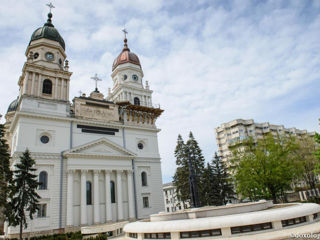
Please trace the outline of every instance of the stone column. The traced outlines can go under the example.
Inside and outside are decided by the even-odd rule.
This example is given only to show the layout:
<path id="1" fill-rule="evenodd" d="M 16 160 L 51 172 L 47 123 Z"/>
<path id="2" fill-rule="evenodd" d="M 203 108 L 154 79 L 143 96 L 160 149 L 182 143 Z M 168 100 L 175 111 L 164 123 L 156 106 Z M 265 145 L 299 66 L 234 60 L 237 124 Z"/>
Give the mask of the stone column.
<path id="1" fill-rule="evenodd" d="M 39 73 L 38 82 L 38 91 L 37 96 L 41 96 L 42 83 L 41 78 L 42 78 L 40 74 Z"/>
<path id="2" fill-rule="evenodd" d="M 106 222 L 108 222 L 112 221 L 112 212 L 111 197 L 110 180 L 110 172 L 111 171 L 107 170 L 105 172 L 105 187 L 106 191 L 105 198 L 106 217 Z"/>
<path id="3" fill-rule="evenodd" d="M 87 170 L 81 170 L 81 225 L 86 225 L 87 223 L 87 211 L 86 194 L 86 176 Z"/>
<path id="4" fill-rule="evenodd" d="M 69 82 L 67 78 L 66 80 L 66 99 L 68 102 L 69 98 Z"/>
<path id="5" fill-rule="evenodd" d="M 63 91 L 64 93 L 63 89 L 64 91 L 64 80 L 62 77 L 61 82 L 61 87 L 60 91 L 61 89 L 60 94 L 60 99 L 63 100 L 64 100 L 64 96 Z"/>
<path id="6" fill-rule="evenodd" d="M 100 222 L 100 212 L 99 195 L 99 170 L 94 170 L 94 189 L 93 187 L 94 193 L 94 224 L 99 224 Z"/>
<path id="7" fill-rule="evenodd" d="M 34 89 L 35 85 L 34 87 L 35 83 L 35 78 L 36 74 L 34 71 L 32 78 L 31 91 L 31 95 L 34 95 Z"/>
<path id="8" fill-rule="evenodd" d="M 27 92 L 27 88 L 29 77 L 29 72 L 26 72 L 25 80 L 23 86 L 23 94 L 26 94 Z"/>
<path id="9" fill-rule="evenodd" d="M 123 220 L 123 208 L 122 191 L 122 170 L 117 170 L 117 195 L 118 205 L 117 203 L 118 211 L 118 220 Z"/>
<path id="10" fill-rule="evenodd" d="M 133 219 L 135 218 L 134 213 L 134 203 L 133 186 L 133 178 L 132 170 L 128 170 L 130 171 L 127 171 L 127 177 L 128 193 L 128 199 L 129 215 L 129 219 Z"/>
<path id="11" fill-rule="evenodd" d="M 68 178 L 67 182 L 68 186 L 67 184 L 67 226 L 73 226 L 73 170 L 69 170 L 68 173 L 67 180 Z"/>
<path id="12" fill-rule="evenodd" d="M 57 77 L 55 79 L 55 97 L 57 100 L 58 96 L 58 81 L 59 81 Z"/>

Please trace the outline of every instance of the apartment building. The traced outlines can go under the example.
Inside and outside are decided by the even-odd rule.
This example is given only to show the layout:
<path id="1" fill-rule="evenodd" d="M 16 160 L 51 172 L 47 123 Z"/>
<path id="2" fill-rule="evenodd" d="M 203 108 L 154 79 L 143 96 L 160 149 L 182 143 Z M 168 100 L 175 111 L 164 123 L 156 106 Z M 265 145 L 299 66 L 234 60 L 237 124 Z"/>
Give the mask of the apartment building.
<path id="1" fill-rule="evenodd" d="M 178 200 L 177 195 L 176 188 L 172 182 L 164 184 L 163 185 L 163 191 L 165 208 L 165 212 L 174 212 L 188 208 L 190 208 L 190 206 L 189 202 L 183 202 Z"/>
<path id="2" fill-rule="evenodd" d="M 315 132 L 307 132 L 307 130 L 300 130 L 294 127 L 290 128 L 287 128 L 282 125 L 277 125 L 269 123 L 270 122 L 257 123 L 252 119 L 244 120 L 246 119 L 238 119 L 222 124 L 215 129 L 217 145 L 218 145 L 218 154 L 225 162 L 232 154 L 228 147 L 238 142 L 252 137 L 256 139 L 262 138 L 263 135 L 267 133 L 271 133 L 274 135 L 282 134 L 291 135 L 299 137 L 307 135 L 313 137 L 315 134 Z"/>

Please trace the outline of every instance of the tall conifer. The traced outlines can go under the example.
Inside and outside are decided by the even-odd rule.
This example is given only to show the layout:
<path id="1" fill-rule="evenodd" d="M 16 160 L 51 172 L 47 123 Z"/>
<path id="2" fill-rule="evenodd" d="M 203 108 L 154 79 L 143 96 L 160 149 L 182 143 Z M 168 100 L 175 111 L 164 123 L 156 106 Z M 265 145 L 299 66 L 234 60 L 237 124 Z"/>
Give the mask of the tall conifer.
<path id="1" fill-rule="evenodd" d="M 224 163 L 219 156 L 218 156 L 216 152 L 215 155 L 213 159 L 211 164 L 213 173 L 213 189 L 212 196 L 213 196 L 212 203 L 214 205 L 222 205 L 226 204 L 229 200 L 234 198 L 234 195 L 233 186 L 226 167 Z"/>
<path id="2" fill-rule="evenodd" d="M 10 189 L 12 182 L 12 172 L 10 169 L 10 155 L 8 151 L 9 147 L 4 137 L 5 132 L 3 124 L 0 124 L 0 205 L 1 215 L 7 218 L 10 213 L 10 206 L 8 202 L 8 200 L 10 193 Z"/>
<path id="3" fill-rule="evenodd" d="M 194 170 L 199 192 L 200 200 L 205 202 L 203 194 L 203 190 L 201 185 L 202 173 L 203 175 L 205 161 L 200 148 L 191 131 L 188 140 L 185 144 L 180 134 L 178 137 L 177 144 L 175 151 L 175 154 L 177 167 L 176 172 L 174 176 L 174 183 L 177 188 L 177 193 L 179 200 L 186 201 L 190 200 L 189 174 L 188 157 L 188 151 L 190 157 L 192 166 Z"/>
<path id="4" fill-rule="evenodd" d="M 20 225 L 20 239 L 22 239 L 23 228 L 27 228 L 27 217 L 32 219 L 38 208 L 37 204 L 40 197 L 36 191 L 37 188 L 40 184 L 37 179 L 37 175 L 33 173 L 37 170 L 34 168 L 35 162 L 31 157 L 28 149 L 27 149 L 20 158 L 20 163 L 15 164 L 14 178 L 13 182 L 15 190 L 15 193 L 12 200 L 13 211 L 14 213 L 14 218 L 9 221 L 9 225 L 15 226 Z"/>

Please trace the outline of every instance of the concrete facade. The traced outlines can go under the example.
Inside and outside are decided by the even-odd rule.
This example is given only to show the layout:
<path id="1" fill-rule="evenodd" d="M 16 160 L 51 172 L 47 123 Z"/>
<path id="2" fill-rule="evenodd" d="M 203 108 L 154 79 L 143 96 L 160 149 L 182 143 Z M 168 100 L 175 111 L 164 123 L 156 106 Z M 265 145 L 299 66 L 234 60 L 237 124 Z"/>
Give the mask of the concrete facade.
<path id="1" fill-rule="evenodd" d="M 46 184 L 36 192 L 41 196 L 40 203 L 44 211 L 38 213 L 33 220 L 28 220 L 28 228 L 23 232 L 44 234 L 77 230 L 82 226 L 145 218 L 164 209 L 162 190 L 161 164 L 160 159 L 157 134 L 160 130 L 156 127 L 155 122 L 163 110 L 152 106 L 151 92 L 148 85 L 145 87 L 142 82 L 143 74 L 141 66 L 128 62 L 115 67 L 111 76 L 114 84 L 113 90 L 109 92 L 107 98 L 96 89 L 88 95 L 84 94 L 73 99 L 72 103 L 69 102 L 69 86 L 72 82 L 66 54 L 58 42 L 46 38 L 42 38 L 30 42 L 25 54 L 27 58 L 22 70 L 22 74 L 18 82 L 19 88 L 19 95 L 16 108 L 9 110 L 6 116 L 6 137 L 11 148 L 12 164 L 13 169 L 22 153 L 28 148 L 36 162 L 36 174 L 43 173 L 46 177 Z M 128 75 L 128 68 L 134 74 L 139 76 L 139 81 L 124 82 L 120 84 L 117 79 L 125 70 Z M 7 236 L 15 236 L 18 232 L 18 228 L 6 227 L 5 231 Z M 141 98 L 138 105 L 123 96 L 129 95 Z M 46 82 L 51 81 L 50 91 L 46 91 Z M 50 60 L 47 56 L 48 52 L 53 55 Z"/>
<path id="2" fill-rule="evenodd" d="M 190 207 L 190 206 L 189 202 L 183 202 L 178 200 L 177 195 L 176 188 L 173 183 L 174 182 L 170 182 L 163 185 L 163 194 L 164 198 L 165 212 L 174 212 L 186 209 Z"/>
<path id="3" fill-rule="evenodd" d="M 277 134 L 282 135 L 291 135 L 299 137 L 304 136 L 314 136 L 316 132 L 308 132 L 305 130 L 301 130 L 294 128 L 286 128 L 282 125 L 269 124 L 269 122 L 261 123 L 257 123 L 252 119 L 245 120 L 243 119 L 237 119 L 226 123 L 221 124 L 220 126 L 215 129 L 216 140 L 218 147 L 218 154 L 224 161 L 228 161 L 228 159 L 232 154 L 230 150 L 229 151 L 229 146 L 247 139 L 250 137 L 253 137 L 253 139 L 257 139 L 262 138 L 263 134 L 270 133 L 276 136 Z"/>

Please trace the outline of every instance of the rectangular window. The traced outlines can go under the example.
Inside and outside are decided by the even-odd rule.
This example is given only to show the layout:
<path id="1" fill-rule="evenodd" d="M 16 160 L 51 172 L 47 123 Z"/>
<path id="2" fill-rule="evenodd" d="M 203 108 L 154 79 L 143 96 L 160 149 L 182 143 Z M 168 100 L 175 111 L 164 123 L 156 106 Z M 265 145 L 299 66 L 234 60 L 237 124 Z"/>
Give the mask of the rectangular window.
<path id="1" fill-rule="evenodd" d="M 145 233 L 144 235 L 144 239 L 171 239 L 171 234 L 169 233 Z"/>
<path id="2" fill-rule="evenodd" d="M 196 238 L 212 236 L 218 236 L 222 235 L 221 230 L 222 229 L 212 229 L 210 230 L 195 231 L 185 232 L 180 232 L 180 238 Z"/>
<path id="3" fill-rule="evenodd" d="M 143 208 L 149 208 L 149 198 L 147 197 L 143 197 Z"/>
<path id="4" fill-rule="evenodd" d="M 268 229 L 272 229 L 272 225 L 271 222 L 266 223 L 252 225 L 240 226 L 236 227 L 232 227 L 231 230 L 232 234 L 236 234 L 249 232 L 254 231 L 259 231 Z"/>
<path id="5" fill-rule="evenodd" d="M 137 233 L 129 233 L 129 237 L 132 238 L 137 238 L 137 236 L 138 238 Z"/>
<path id="6" fill-rule="evenodd" d="M 39 204 L 38 207 L 38 211 L 37 216 L 38 218 L 42 218 L 46 217 L 47 204 Z"/>

